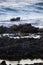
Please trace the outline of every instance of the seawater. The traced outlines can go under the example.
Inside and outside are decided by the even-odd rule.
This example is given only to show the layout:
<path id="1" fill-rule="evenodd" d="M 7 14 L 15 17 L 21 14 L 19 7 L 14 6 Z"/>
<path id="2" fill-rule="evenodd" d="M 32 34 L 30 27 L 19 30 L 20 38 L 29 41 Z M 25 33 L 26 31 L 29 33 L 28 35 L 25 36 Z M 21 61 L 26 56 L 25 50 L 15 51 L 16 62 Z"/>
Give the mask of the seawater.
<path id="1" fill-rule="evenodd" d="M 33 25 L 38 26 L 38 27 L 43 27 L 43 0 L 32 0 L 30 1 L 30 0 L 24 0 L 24 1 L 23 0 L 0 0 L 0 25 L 5 25 L 6 24 L 6 26 L 8 25 L 9 26 L 10 24 L 14 24 L 14 22 L 11 23 L 11 22 L 9 22 L 9 21 L 11 18 L 20 17 L 21 18 L 21 21 L 18 22 L 15 22 L 15 24 L 19 24 L 20 23 L 20 24 L 23 24 L 23 23 L 34 23 Z M 5 23 L 7 19 L 7 23 Z M 3 22 L 1 23 L 1 22 Z M 4 21 L 5 21 L 5 22 Z"/>

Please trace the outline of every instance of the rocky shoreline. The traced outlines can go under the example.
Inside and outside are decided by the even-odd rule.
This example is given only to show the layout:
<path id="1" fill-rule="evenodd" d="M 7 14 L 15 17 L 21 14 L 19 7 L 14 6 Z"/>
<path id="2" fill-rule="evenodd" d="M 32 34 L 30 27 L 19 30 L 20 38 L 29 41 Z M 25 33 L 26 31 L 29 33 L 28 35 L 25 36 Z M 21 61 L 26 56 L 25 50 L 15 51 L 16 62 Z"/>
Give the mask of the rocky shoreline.
<path id="1" fill-rule="evenodd" d="M 40 58 L 43 59 L 43 29 L 36 28 L 30 24 L 24 24 L 22 25 L 18 25 L 20 26 L 14 25 L 9 27 L 9 28 L 1 26 L 0 29 L 0 36 L 1 34 L 0 41 L 0 59 L 12 60 L 13 62 L 13 60 L 18 61 L 20 61 L 22 59 L 29 59 L 27 58 L 31 59 L 35 59 L 36 57 L 36 59 Z M 41 36 L 38 40 L 38 38 L 32 38 L 34 37 L 30 38 L 21 38 L 21 35 L 22 36 L 26 36 L 30 34 L 37 34 Z M 6 33 L 10 33 L 8 34 L 12 33 L 16 35 L 14 36 L 18 36 L 20 37 L 18 40 L 16 37 L 16 39 L 8 37 L 9 36 L 4 36 L 2 35 Z"/>

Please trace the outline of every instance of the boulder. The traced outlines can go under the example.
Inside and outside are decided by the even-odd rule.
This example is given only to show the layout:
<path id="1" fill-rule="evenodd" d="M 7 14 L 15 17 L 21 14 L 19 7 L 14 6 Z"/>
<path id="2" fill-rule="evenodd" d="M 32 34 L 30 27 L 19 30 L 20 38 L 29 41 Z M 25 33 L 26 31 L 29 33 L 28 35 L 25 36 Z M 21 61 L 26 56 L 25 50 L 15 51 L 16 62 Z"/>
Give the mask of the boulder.
<path id="1" fill-rule="evenodd" d="M 18 18 L 13 18 L 9 20 L 11 21 L 20 21 L 20 17 L 16 17 Z"/>

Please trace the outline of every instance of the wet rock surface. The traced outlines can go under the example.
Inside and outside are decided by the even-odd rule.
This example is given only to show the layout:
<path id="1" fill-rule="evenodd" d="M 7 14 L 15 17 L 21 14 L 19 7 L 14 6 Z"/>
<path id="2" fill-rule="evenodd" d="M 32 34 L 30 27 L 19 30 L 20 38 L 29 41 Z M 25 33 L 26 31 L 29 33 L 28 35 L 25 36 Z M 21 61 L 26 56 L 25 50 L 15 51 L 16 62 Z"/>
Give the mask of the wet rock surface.
<path id="1" fill-rule="evenodd" d="M 36 59 L 40 58 L 43 59 L 43 31 L 40 30 L 42 29 L 36 28 L 30 24 L 24 24 L 22 25 L 18 25 L 20 26 L 14 25 L 9 27 L 9 28 L 1 26 L 0 29 L 0 35 L 1 33 L 0 42 L 0 59 L 14 60 L 16 61 L 17 60 L 26 59 L 30 58 L 31 59 L 35 59 L 36 57 Z M 41 37 L 39 39 L 35 38 L 31 37 L 33 38 L 21 38 L 17 39 L 11 38 L 7 36 L 3 36 L 2 34 L 5 33 L 12 33 L 16 35 L 14 36 L 19 35 L 17 36 L 21 35 L 19 36 L 24 35 L 22 36 L 29 35 L 31 33 L 35 34 L 39 34 Z"/>
<path id="2" fill-rule="evenodd" d="M 21 24 L 19 25 L 15 25 L 8 27 L 10 28 L 6 27 L 0 26 L 0 34 L 3 33 L 12 33 L 16 32 L 25 33 L 35 33 L 39 32 L 39 28 L 36 28 L 30 24 L 22 24 L 24 25 Z"/>
<path id="3" fill-rule="evenodd" d="M 33 26 L 30 24 L 21 24 L 19 25 L 13 25 L 9 27 L 6 27 L 0 26 L 0 34 L 7 33 L 19 33 L 23 34 L 22 33 L 24 34 L 27 33 L 25 34 L 30 33 L 43 33 L 43 28 L 39 29 L 41 28 L 37 28 Z"/>
<path id="4" fill-rule="evenodd" d="M 28 38 L 21 39 L 23 38 L 17 39 L 10 38 L 6 36 L 5 37 L 1 37 L 0 40 L 0 57 L 1 59 L 14 60 L 18 60 L 30 58 L 31 59 L 37 58 L 36 59 L 40 58 L 43 59 L 43 38 L 38 39 L 30 38 L 26 39 Z"/>

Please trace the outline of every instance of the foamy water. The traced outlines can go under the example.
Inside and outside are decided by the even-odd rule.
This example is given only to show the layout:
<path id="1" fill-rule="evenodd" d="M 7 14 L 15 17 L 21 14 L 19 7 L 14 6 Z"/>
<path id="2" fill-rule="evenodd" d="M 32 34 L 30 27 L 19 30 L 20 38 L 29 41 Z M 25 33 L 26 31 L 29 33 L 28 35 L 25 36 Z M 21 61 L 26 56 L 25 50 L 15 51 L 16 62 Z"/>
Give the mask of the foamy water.
<path id="1" fill-rule="evenodd" d="M 28 0 L 23 0 L 25 1 L 20 0 L 16 1 L 18 0 L 12 0 L 14 1 L 10 0 L 9 1 L 5 0 L 4 1 L 2 0 L 3 1 L 0 0 L 0 25 L 7 26 L 14 25 L 12 24 L 17 24 L 18 25 L 19 24 L 30 23 L 34 25 L 35 27 L 39 27 L 42 28 L 43 26 L 43 0 L 30 0 L 32 1 Z M 11 17 L 12 18 L 16 18 L 14 17 L 20 17 L 21 19 L 21 20 L 17 22 L 18 21 L 14 22 L 10 22 Z M 4 23 L 4 21 L 5 21 L 5 22 Z"/>
<path id="2" fill-rule="evenodd" d="M 43 63 L 43 60 L 39 59 L 29 60 L 31 59 L 27 59 L 25 60 L 21 60 L 20 62 L 18 61 L 9 61 L 5 60 L 7 65 L 11 64 L 12 65 L 17 65 L 18 63 L 23 65 L 28 64 L 40 63 Z M 0 64 L 2 61 L 4 60 L 0 60 Z"/>
<path id="3" fill-rule="evenodd" d="M 0 0 L 0 21 L 5 20 L 9 20 L 10 18 L 17 17 L 17 16 L 21 17 L 22 20 L 26 20 L 33 19 L 33 21 L 32 21 L 33 23 L 35 18 L 35 20 L 39 20 L 43 19 L 43 0 L 23 0 L 25 1 L 21 0 Z"/>

